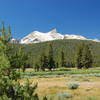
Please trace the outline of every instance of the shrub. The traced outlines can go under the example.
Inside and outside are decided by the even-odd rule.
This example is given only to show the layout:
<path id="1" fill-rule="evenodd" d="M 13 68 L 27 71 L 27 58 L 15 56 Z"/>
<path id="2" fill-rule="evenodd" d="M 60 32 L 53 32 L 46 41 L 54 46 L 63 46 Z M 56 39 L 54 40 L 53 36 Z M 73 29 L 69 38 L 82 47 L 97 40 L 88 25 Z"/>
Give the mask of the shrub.
<path id="1" fill-rule="evenodd" d="M 42 100 L 48 100 L 46 96 L 42 98 L 44 99 Z"/>
<path id="2" fill-rule="evenodd" d="M 69 83 L 68 86 L 69 89 L 77 89 L 79 87 L 79 83 Z"/>
<path id="3" fill-rule="evenodd" d="M 57 97 L 62 100 L 68 98 L 72 98 L 74 96 L 72 94 L 68 93 L 60 93 L 56 95 L 58 96 Z"/>

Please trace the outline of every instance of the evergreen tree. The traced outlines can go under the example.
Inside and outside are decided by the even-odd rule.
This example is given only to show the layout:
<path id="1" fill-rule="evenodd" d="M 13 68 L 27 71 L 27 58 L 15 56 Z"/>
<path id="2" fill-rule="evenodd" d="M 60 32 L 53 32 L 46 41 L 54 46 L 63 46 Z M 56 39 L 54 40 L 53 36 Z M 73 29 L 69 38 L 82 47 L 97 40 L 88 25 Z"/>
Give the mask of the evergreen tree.
<path id="1" fill-rule="evenodd" d="M 41 70 L 44 71 L 45 71 L 46 68 L 48 68 L 49 62 L 48 61 L 48 57 L 43 53 L 41 57 Z"/>
<path id="2" fill-rule="evenodd" d="M 11 50 L 10 49 L 6 50 L 7 46 L 8 46 L 5 42 L 5 38 L 2 38 L 2 41 L 0 41 L 0 100 L 39 100 L 38 95 L 36 94 L 34 94 L 35 89 L 37 88 L 37 84 L 33 85 L 32 85 L 28 80 L 26 84 L 22 85 L 17 81 L 15 80 L 18 80 L 19 76 L 18 78 L 16 74 L 16 70 L 15 70 L 11 67 L 13 64 L 13 68 L 15 66 L 19 67 L 20 65 L 23 66 L 23 65 L 25 66 L 26 65 L 27 57 L 22 51 L 20 48 L 17 53 L 17 50 L 15 54 L 13 55 L 15 56 L 12 56 L 8 55 L 7 51 Z M 12 57 L 10 60 L 7 58 Z M 4 31 L 4 26 L 3 28 L 3 33 Z M 5 35 L 5 34 L 6 33 L 2 34 Z M 12 64 L 11 66 L 9 65 Z M 18 71 L 17 72 L 18 74 Z"/>
<path id="3" fill-rule="evenodd" d="M 15 51 L 15 53 L 9 57 L 10 63 L 12 68 L 22 68 L 23 71 L 25 71 L 26 66 L 27 68 L 28 62 L 28 55 L 23 52 L 21 47 L 20 49 L 19 47 L 19 50 L 17 51 Z"/>
<path id="4" fill-rule="evenodd" d="M 87 68 L 92 67 L 93 62 L 93 58 L 91 52 L 91 51 L 88 45 L 85 44 L 82 52 L 82 60 L 83 68 Z"/>
<path id="5" fill-rule="evenodd" d="M 48 62 L 49 62 L 48 65 L 48 69 L 51 70 L 54 68 L 55 68 L 55 63 L 53 53 L 53 47 L 51 43 L 49 46 L 49 51 Z"/>
<path id="6" fill-rule="evenodd" d="M 1 36 L 1 40 L 4 42 L 6 39 L 6 30 L 4 24 L 5 23 L 2 23 Z"/>
<path id="7" fill-rule="evenodd" d="M 75 64 L 77 68 L 81 69 L 83 67 L 82 62 L 82 52 L 83 48 L 82 45 L 79 45 L 76 52 L 75 59 Z"/>
<path id="8" fill-rule="evenodd" d="M 86 44 L 82 44 L 78 47 L 76 56 L 75 60 L 76 62 L 75 63 L 77 68 L 87 68 L 92 67 L 93 62 L 93 58 L 91 52 L 91 50 L 90 50 L 88 45 Z"/>
<path id="9" fill-rule="evenodd" d="M 59 67 L 59 63 L 57 62 L 56 61 L 56 66 L 54 67 L 58 68 Z"/>
<path id="10" fill-rule="evenodd" d="M 45 69 L 43 65 L 44 65 L 44 55 L 42 54 L 40 58 L 40 69 L 43 71 L 45 71 Z"/>
<path id="11" fill-rule="evenodd" d="M 65 55 L 63 51 L 61 51 L 61 65 L 62 67 L 66 67 L 66 64 Z"/>
<path id="12" fill-rule="evenodd" d="M 28 59 L 29 59 L 28 54 L 24 53 L 23 52 L 22 59 L 22 67 L 23 73 L 28 66 L 29 68 L 29 64 Z"/>
<path id="13" fill-rule="evenodd" d="M 40 69 L 40 66 L 37 62 L 35 65 L 35 68 L 34 68 L 37 73 Z"/>
<path id="14" fill-rule="evenodd" d="M 48 68 L 48 57 L 44 55 L 43 60 L 44 64 L 43 62 L 43 65 L 45 69 Z"/>
<path id="15" fill-rule="evenodd" d="M 6 30 L 4 23 L 2 23 L 2 27 L 0 31 L 1 34 L 0 39 L 2 41 L 4 42 L 2 43 L 6 43 L 10 41 L 11 39 L 11 29 L 9 24 L 8 29 L 8 33 Z"/>
<path id="16" fill-rule="evenodd" d="M 8 41 L 11 40 L 12 36 L 11 35 L 11 29 L 9 24 L 8 29 Z"/>
<path id="17" fill-rule="evenodd" d="M 6 46 L 2 43 L 4 42 L 0 41 L 0 75 L 2 75 L 6 74 L 7 75 L 8 70 L 10 66 L 10 62 L 9 62 L 8 58 L 5 53 L 6 49 Z"/>

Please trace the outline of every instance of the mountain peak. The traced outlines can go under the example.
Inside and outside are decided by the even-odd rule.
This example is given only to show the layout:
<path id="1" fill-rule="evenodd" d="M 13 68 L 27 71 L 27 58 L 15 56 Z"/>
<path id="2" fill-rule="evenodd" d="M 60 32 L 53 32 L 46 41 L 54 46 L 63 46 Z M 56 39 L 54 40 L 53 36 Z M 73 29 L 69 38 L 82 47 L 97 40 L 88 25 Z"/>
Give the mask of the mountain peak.
<path id="1" fill-rule="evenodd" d="M 53 29 L 48 33 L 57 33 L 57 31 L 55 27 L 54 29 Z"/>

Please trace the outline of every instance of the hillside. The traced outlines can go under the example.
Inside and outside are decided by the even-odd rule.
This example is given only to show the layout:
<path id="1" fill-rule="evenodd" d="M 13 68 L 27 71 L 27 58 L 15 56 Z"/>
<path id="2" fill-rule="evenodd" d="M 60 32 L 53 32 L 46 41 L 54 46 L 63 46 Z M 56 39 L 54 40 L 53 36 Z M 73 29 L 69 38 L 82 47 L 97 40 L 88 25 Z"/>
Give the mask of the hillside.
<path id="1" fill-rule="evenodd" d="M 40 56 L 44 51 L 47 55 L 48 51 L 48 44 L 52 42 L 53 44 L 54 50 L 53 48 L 54 52 L 54 57 L 56 61 L 56 63 L 60 63 L 61 59 L 60 58 L 61 54 L 61 50 L 63 50 L 65 52 L 67 64 L 72 67 L 73 63 L 74 65 L 74 60 L 76 49 L 79 44 L 83 42 L 89 45 L 93 55 L 94 61 L 94 65 L 95 67 L 98 66 L 96 67 L 100 66 L 100 43 L 98 42 L 94 42 L 90 40 L 77 40 L 67 39 L 69 40 L 63 39 L 65 40 L 56 40 L 47 42 L 32 44 L 17 44 L 15 45 L 14 43 L 14 45 L 17 51 L 17 47 L 18 48 L 21 46 L 25 52 L 29 53 L 29 54 L 33 56 L 29 58 L 31 59 L 30 60 L 33 65 L 35 65 L 35 63 L 39 63 Z"/>

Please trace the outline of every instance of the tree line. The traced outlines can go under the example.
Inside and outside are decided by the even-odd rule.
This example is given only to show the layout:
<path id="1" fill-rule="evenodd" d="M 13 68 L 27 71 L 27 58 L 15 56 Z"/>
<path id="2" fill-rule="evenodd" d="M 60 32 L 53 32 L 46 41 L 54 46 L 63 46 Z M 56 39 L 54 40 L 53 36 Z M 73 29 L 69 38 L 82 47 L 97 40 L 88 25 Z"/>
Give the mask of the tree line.
<path id="1" fill-rule="evenodd" d="M 88 45 L 83 43 L 78 46 L 77 47 L 75 56 L 73 56 L 74 58 L 74 64 L 72 65 L 75 65 L 70 67 L 75 67 L 79 69 L 86 68 L 91 68 L 93 63 L 93 60 L 92 53 Z M 41 54 L 40 61 L 40 65 L 37 63 L 35 67 L 36 71 L 43 70 L 41 71 L 45 71 L 45 69 L 49 69 L 51 71 L 53 69 L 58 68 L 58 64 L 54 59 L 53 47 L 52 43 L 50 44 L 49 45 L 49 52 L 47 57 L 45 53 Z M 60 51 L 61 55 L 61 65 L 60 63 L 61 67 L 69 68 L 67 67 L 69 67 L 67 63 L 67 61 L 68 57 L 66 60 L 66 56 L 63 50 L 63 48 L 61 52 Z M 45 50 L 44 52 L 46 52 Z"/>

